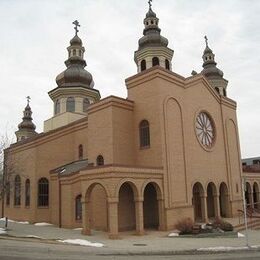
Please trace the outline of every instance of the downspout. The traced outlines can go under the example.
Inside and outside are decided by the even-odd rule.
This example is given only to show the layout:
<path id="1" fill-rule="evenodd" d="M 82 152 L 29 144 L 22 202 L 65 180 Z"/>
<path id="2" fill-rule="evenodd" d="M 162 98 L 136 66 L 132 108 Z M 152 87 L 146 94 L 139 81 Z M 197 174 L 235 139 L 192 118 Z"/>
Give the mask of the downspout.
<path id="1" fill-rule="evenodd" d="M 58 194 L 59 200 L 59 228 L 61 228 L 62 224 L 62 209 L 61 204 L 62 206 L 61 195 L 61 184 L 60 177 L 60 173 L 58 173 L 58 183 L 59 189 L 58 187 L 59 192 L 59 196 Z"/>

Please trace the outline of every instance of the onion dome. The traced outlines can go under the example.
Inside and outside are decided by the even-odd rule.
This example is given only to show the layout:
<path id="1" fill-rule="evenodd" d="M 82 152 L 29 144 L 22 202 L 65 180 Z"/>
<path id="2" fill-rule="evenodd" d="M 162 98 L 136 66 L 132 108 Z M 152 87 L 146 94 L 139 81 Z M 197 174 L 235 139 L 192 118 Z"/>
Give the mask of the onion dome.
<path id="1" fill-rule="evenodd" d="M 18 126 L 19 131 L 16 131 L 17 141 L 20 141 L 28 138 L 32 136 L 37 134 L 35 130 L 36 128 L 35 124 L 32 121 L 32 112 L 31 108 L 29 104 L 30 97 L 27 97 L 27 106 L 26 106 L 24 111 L 23 112 L 23 116 L 22 121 Z"/>
<path id="2" fill-rule="evenodd" d="M 68 52 L 68 58 L 65 62 L 67 69 L 65 70 L 56 77 L 56 82 L 59 88 L 60 87 L 80 87 L 93 88 L 93 79 L 91 73 L 84 69 L 86 66 L 86 62 L 84 59 L 84 55 L 85 49 L 82 45 L 82 41 L 77 34 L 79 32 L 78 31 L 77 27 L 80 26 L 76 20 L 74 23 L 76 25 L 75 29 L 76 31 L 75 36 L 71 39 L 70 44 L 71 45 L 67 48 Z"/>
<path id="3" fill-rule="evenodd" d="M 154 46 L 162 46 L 167 47 L 168 45 L 168 40 L 164 37 L 160 35 L 161 30 L 158 26 L 159 20 L 156 15 L 156 14 L 152 9 L 150 5 L 149 10 L 149 11 L 148 11 L 144 20 L 145 29 L 143 31 L 143 35 L 144 35 L 139 41 L 139 50 L 145 47 Z"/>
<path id="4" fill-rule="evenodd" d="M 228 81 L 223 78 L 224 74 L 221 70 L 217 68 L 217 64 L 215 61 L 215 55 L 208 45 L 208 40 L 206 36 L 205 35 L 206 46 L 205 50 L 204 50 L 202 58 L 203 58 L 203 69 L 201 72 L 207 79 L 213 88 L 220 94 L 226 96 L 226 86 L 227 88 Z"/>
<path id="5" fill-rule="evenodd" d="M 205 37 L 206 43 L 206 47 L 203 53 L 203 57 L 202 55 L 203 61 L 203 67 L 202 74 L 208 78 L 223 78 L 223 74 L 224 75 L 222 71 L 216 67 L 217 63 L 215 61 L 215 56 L 213 52 L 209 47 L 208 44 L 208 40 L 206 36 Z"/>

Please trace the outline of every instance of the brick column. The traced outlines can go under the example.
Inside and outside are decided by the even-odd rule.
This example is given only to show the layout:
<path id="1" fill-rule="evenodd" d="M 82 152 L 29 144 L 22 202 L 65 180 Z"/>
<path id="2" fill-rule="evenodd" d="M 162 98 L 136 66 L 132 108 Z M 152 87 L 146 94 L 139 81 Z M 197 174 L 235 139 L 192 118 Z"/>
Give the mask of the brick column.
<path id="1" fill-rule="evenodd" d="M 136 199 L 135 200 L 135 208 L 136 224 L 136 231 L 137 235 L 143 235 L 144 233 L 144 225 L 143 208 L 143 198 L 138 198 Z"/>
<path id="2" fill-rule="evenodd" d="M 86 200 L 82 200 L 82 228 L 83 226 L 82 234 L 87 235 L 91 235 L 90 217 L 90 202 Z"/>
<path id="3" fill-rule="evenodd" d="M 160 198 L 156 201 L 158 201 L 158 209 L 159 213 L 158 211 L 159 217 L 159 228 L 157 228 L 161 231 L 165 231 L 166 229 L 165 217 L 164 213 L 165 215 L 164 206 L 164 200 L 161 198 Z"/>
<path id="4" fill-rule="evenodd" d="M 253 196 L 253 192 L 251 192 L 250 191 L 249 196 L 250 207 L 254 208 L 254 201 Z"/>
<path id="5" fill-rule="evenodd" d="M 109 232 L 109 238 L 112 239 L 117 239 L 119 238 L 118 233 L 118 202 L 119 202 L 118 198 L 108 198 L 108 214 Z"/>
<path id="6" fill-rule="evenodd" d="M 202 221 L 207 222 L 208 222 L 208 218 L 207 205 L 207 196 L 204 194 L 200 196 L 201 200 L 201 205 L 202 217 Z"/>
<path id="7" fill-rule="evenodd" d="M 220 217 L 220 206 L 219 199 L 219 195 L 218 193 L 213 195 L 214 197 L 214 205 L 215 217 Z"/>

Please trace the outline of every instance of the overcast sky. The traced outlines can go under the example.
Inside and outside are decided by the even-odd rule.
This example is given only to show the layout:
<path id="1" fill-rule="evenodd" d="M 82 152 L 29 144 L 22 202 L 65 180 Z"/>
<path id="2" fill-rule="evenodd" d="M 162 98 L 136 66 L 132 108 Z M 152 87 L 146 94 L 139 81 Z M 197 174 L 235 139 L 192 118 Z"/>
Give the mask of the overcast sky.
<path id="1" fill-rule="evenodd" d="M 148 9 L 147 0 L 13 0 L 0 0 L 0 94 L 0 133 L 17 131 L 17 124 L 21 122 L 22 112 L 26 104 L 26 96 L 30 95 L 32 99 L 33 118 L 39 132 L 43 131 L 43 121 L 52 116 L 52 103 L 47 92 L 56 87 L 55 77 L 65 69 L 64 62 L 67 58 L 67 48 L 74 33 L 72 22 L 77 18 L 81 25 L 79 35 L 83 41 L 86 50 L 85 57 L 88 65 L 87 70 L 92 73 L 95 83 L 95 88 L 99 89 L 102 98 L 111 95 L 126 97 L 125 78 L 134 75 L 136 71 L 136 66 L 133 59 L 134 52 L 137 48 L 138 39 L 142 36 L 143 24 L 143 19 Z M 218 66 L 224 73 L 224 77 L 229 81 L 227 95 L 238 103 L 237 109 L 242 157 L 260 156 L 260 85 L 259 81 L 260 67 L 260 0 L 254 0 L 154 0 L 153 8 L 160 20 L 159 25 L 162 30 L 162 35 L 168 38 L 170 48 L 174 49 L 173 71 L 187 77 L 194 70 L 200 72 L 202 68 L 202 54 L 205 47 L 203 35 L 208 35 L 209 45 L 214 52 Z"/>

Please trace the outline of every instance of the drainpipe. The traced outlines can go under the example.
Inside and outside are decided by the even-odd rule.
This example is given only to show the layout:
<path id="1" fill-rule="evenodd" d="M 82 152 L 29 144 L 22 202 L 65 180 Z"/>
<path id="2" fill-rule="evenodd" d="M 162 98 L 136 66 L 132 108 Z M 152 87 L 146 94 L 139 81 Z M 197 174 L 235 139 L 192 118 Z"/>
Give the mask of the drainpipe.
<path id="1" fill-rule="evenodd" d="M 61 203 L 62 205 L 61 196 L 61 184 L 60 177 L 60 173 L 58 173 L 58 186 L 59 186 L 58 190 L 59 194 L 58 193 L 59 201 L 59 208 L 58 206 L 59 212 L 59 228 L 61 228 L 62 224 L 62 208 Z"/>

